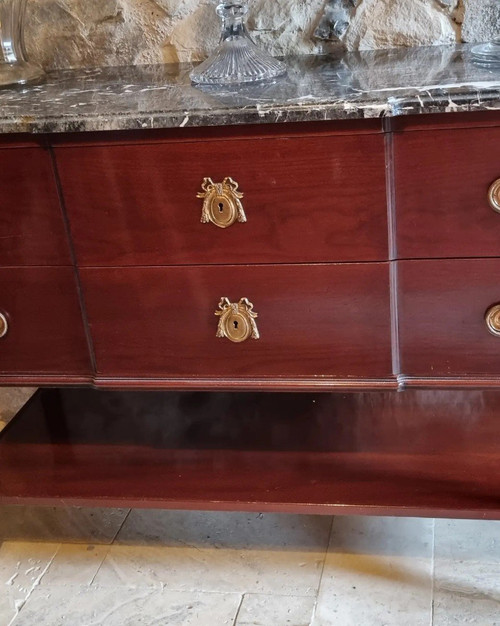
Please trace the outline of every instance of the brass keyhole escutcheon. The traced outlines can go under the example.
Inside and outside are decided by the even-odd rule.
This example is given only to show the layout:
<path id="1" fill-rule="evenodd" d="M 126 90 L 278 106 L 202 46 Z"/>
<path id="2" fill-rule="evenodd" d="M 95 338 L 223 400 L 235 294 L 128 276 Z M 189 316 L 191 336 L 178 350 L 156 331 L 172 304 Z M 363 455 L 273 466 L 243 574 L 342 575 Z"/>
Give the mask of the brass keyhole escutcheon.
<path id="1" fill-rule="evenodd" d="M 8 330 L 8 322 L 6 317 L 1 312 L 0 314 L 0 338 L 4 337 L 7 334 Z"/>
<path id="2" fill-rule="evenodd" d="M 500 337 L 500 304 L 497 304 L 488 309 L 485 316 L 485 320 L 487 325 L 488 330 L 494 335 Z"/>
<path id="3" fill-rule="evenodd" d="M 219 317 L 219 321 L 216 336 L 226 338 L 235 343 L 240 343 L 245 341 L 250 338 L 256 339 L 260 338 L 256 323 L 257 313 L 253 311 L 253 305 L 247 298 L 243 298 L 237 303 L 231 303 L 228 298 L 222 298 L 219 304 L 219 309 L 214 314 Z"/>
<path id="4" fill-rule="evenodd" d="M 222 228 L 225 228 L 231 225 L 236 221 L 237 217 L 236 209 L 233 203 L 229 202 L 226 198 L 222 198 L 216 195 L 209 207 L 209 217 L 211 222 Z"/>
<path id="5" fill-rule="evenodd" d="M 490 187 L 488 193 L 488 200 L 491 207 L 495 211 L 500 213 L 500 179 L 497 179 Z"/>
<path id="6" fill-rule="evenodd" d="M 222 183 L 214 183 L 211 178 L 205 178 L 202 184 L 202 192 L 198 193 L 196 197 L 204 199 L 202 211 L 201 222 L 206 223 L 210 222 L 221 228 L 227 228 L 237 221 L 243 223 L 247 221 L 246 216 L 241 201 L 244 194 L 238 190 L 238 184 L 231 177 L 226 177 Z"/>

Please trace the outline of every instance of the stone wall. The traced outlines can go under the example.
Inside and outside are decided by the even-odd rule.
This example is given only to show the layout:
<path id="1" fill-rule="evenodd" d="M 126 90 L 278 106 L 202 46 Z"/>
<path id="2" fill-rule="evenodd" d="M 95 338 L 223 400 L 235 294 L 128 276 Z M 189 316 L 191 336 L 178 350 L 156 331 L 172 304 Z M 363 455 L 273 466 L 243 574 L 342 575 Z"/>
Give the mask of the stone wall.
<path id="1" fill-rule="evenodd" d="M 29 54 L 47 68 L 89 66 L 107 64 L 116 65 L 201 60 L 218 41 L 219 23 L 214 11 L 216 0 L 29 0 L 26 41 Z M 349 49 L 441 44 L 458 41 L 481 41 L 491 38 L 494 33 L 500 34 L 500 0 L 251 0 L 250 27 L 254 37 L 276 55 L 295 53 L 322 53 L 339 46 Z"/>

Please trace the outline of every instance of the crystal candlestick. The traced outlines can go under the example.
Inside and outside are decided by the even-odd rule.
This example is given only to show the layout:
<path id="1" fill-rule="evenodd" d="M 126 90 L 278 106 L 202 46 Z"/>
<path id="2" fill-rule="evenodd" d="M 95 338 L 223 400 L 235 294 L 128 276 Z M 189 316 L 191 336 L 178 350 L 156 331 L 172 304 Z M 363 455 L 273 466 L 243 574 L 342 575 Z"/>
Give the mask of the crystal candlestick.
<path id="1" fill-rule="evenodd" d="M 500 36 L 494 38 L 491 42 L 475 46 L 472 50 L 472 57 L 475 62 L 488 67 L 496 67 L 500 68 Z"/>
<path id="2" fill-rule="evenodd" d="M 286 66 L 255 45 L 248 32 L 245 23 L 248 6 L 244 0 L 239 2 L 225 2 L 217 5 L 217 13 L 222 19 L 223 27 L 221 40 L 219 45 L 211 57 L 202 63 L 191 72 L 190 76 L 192 81 L 199 84 L 214 84 L 227 85 L 260 81 L 276 78 L 286 73 Z"/>
<path id="3" fill-rule="evenodd" d="M 27 0 L 0 0 L 0 86 L 12 84 L 22 84 L 38 78 L 43 75 L 43 71 L 38 65 L 28 62 L 24 44 L 24 20 Z"/>
<path id="4" fill-rule="evenodd" d="M 474 46 L 471 52 L 471 57 L 475 63 L 491 68 L 500 68 L 500 33 L 494 32 L 495 36 L 492 41 Z M 498 24 L 500 19 L 500 4 L 499 0 L 483 0 L 483 4 L 482 9 L 484 13 L 483 17 L 486 23 L 491 22 L 493 24 Z"/>

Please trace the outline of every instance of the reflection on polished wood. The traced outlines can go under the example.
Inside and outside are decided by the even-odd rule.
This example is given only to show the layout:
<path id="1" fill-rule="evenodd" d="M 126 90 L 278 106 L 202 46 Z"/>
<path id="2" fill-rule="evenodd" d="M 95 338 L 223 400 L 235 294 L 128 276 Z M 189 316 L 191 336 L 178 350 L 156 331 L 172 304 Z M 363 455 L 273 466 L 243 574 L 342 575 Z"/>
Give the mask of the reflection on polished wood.
<path id="1" fill-rule="evenodd" d="M 264 378 L 302 380 L 306 389 L 310 381 L 325 380 L 334 384 L 336 380 L 382 379 L 390 382 L 392 377 L 388 263 L 361 264 L 289 265 L 106 268 L 83 268 L 80 275 L 86 298 L 88 316 L 93 338 L 99 377 L 135 379 L 137 386 L 146 378 L 169 379 L 212 379 L 212 389 L 226 380 Z M 236 303 L 243 295 L 254 303 L 259 314 L 258 329 L 262 339 L 246 341 L 243 347 L 216 337 L 216 320 L 213 313 L 222 295 Z"/>
<path id="2" fill-rule="evenodd" d="M 114 266 L 192 264 L 289 263 L 383 260 L 388 256 L 384 140 L 381 134 L 332 136 L 330 126 L 314 137 L 307 136 L 307 126 L 303 130 L 304 136 L 290 136 L 286 125 L 273 126 L 274 137 L 262 136 L 262 127 L 255 127 L 246 139 L 186 141 L 164 139 L 120 145 L 56 147 L 55 152 L 79 266 Z M 208 174 L 216 183 L 231 175 L 245 193 L 245 211 L 249 222 L 229 228 L 209 228 L 200 221 L 200 201 L 195 197 Z"/>
<path id="3" fill-rule="evenodd" d="M 500 518 L 500 468 L 499 431 L 500 393 L 489 391 L 410 391 L 401 393 L 301 394 L 108 392 L 64 389 L 39 391 L 0 437 L 0 502 L 10 503 L 70 504 L 202 509 L 421 515 Z"/>
<path id="4" fill-rule="evenodd" d="M 499 176 L 500 142 L 500 128 L 472 128 L 427 130 L 422 125 L 419 132 L 407 132 L 394 135 L 394 183 L 396 200 L 398 257 L 404 258 L 500 257 L 500 221 L 498 213 L 492 210 L 490 186 Z M 473 123 L 474 117 L 469 115 L 469 122 Z"/>
<path id="5" fill-rule="evenodd" d="M 47 151 L 38 147 L 16 147 L 24 145 L 20 143 L 13 149 L 0 148 L 0 262 L 0 266 L 59 265 L 71 265 L 71 258 L 50 157 Z"/>
<path id="6" fill-rule="evenodd" d="M 0 354 L 0 381 L 4 384 L 13 384 L 11 376 L 26 376 L 28 384 L 43 383 L 43 377 L 48 376 L 52 385 L 57 376 L 90 378 L 92 371 L 77 292 L 74 271 L 69 267 L 22 267 L 12 268 L 0 267 L 0 310 L 5 319 L 4 325 L 0 323 L 0 331 L 6 331 L 1 339 Z M 17 379 L 16 383 L 23 383 L 22 379 Z"/>
<path id="7" fill-rule="evenodd" d="M 500 373 L 500 351 L 499 340 L 491 334 L 485 321 L 485 313 L 500 300 L 500 286 L 497 278 L 500 273 L 500 259 L 438 259 L 440 260 L 398 261 L 399 299 L 399 327 L 401 358 L 401 369 L 406 375 L 428 377 L 472 377 L 489 375 L 497 377 L 496 386 Z"/>

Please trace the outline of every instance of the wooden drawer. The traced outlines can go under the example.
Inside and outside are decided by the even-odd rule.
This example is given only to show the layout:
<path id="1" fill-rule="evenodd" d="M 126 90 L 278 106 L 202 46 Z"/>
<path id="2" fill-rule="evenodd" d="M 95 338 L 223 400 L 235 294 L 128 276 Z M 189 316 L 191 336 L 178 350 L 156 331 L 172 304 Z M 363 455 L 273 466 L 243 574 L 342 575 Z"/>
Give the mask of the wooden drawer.
<path id="1" fill-rule="evenodd" d="M 79 263 L 84 266 L 317 262 L 344 260 L 384 260 L 388 258 L 384 153 L 383 135 L 320 135 L 309 137 L 277 137 L 164 142 L 148 145 L 79 146 L 55 148 Z M 211 223 L 200 223 L 203 200 L 196 197 L 206 176 L 219 183 L 229 176 L 240 185 L 247 222 L 220 228 Z"/>
<path id="2" fill-rule="evenodd" d="M 398 253 L 399 258 L 430 258 L 488 256 L 500 256 L 500 214 L 491 208 L 488 201 L 488 191 L 491 184 L 500 177 L 500 127 L 486 128 L 424 131 L 396 134 L 394 147 L 397 223 Z"/>
<path id="3" fill-rule="evenodd" d="M 70 265 L 70 258 L 59 200 L 49 154 L 43 148 L 20 148 L 0 149 L 0 265 Z"/>
<path id="4" fill-rule="evenodd" d="M 475 260 L 408 261 L 399 263 L 399 299 L 401 362 L 402 372 L 407 375 L 428 377 L 486 375 L 500 375 L 500 338 L 489 333 L 485 321 L 485 313 L 493 305 L 500 303 L 500 260 L 496 259 Z"/>
<path id="5" fill-rule="evenodd" d="M 293 378 L 299 387 L 301 379 L 316 379 L 328 383 L 327 378 L 386 378 L 391 376 L 389 285 L 387 264 L 348 265 L 258 266 L 86 269 L 82 270 L 82 278 L 96 354 L 98 374 L 105 377 L 188 379 L 195 385 L 197 378 L 220 380 L 271 378 Z M 260 339 L 248 339 L 242 343 L 233 343 L 229 339 L 216 337 L 218 322 L 215 312 L 223 296 L 235 302 L 248 297 L 258 315 L 257 322 Z"/>
<path id="6" fill-rule="evenodd" d="M 90 363 L 73 271 L 71 268 L 0 268 L 0 313 L 7 319 L 8 327 L 7 333 L 0 340 L 0 381 L 11 375 L 22 374 L 34 379 L 45 376 L 54 376 L 54 382 L 58 382 L 57 376 L 91 375 Z M 0 326 L 3 330 L 3 323 L 0 319 Z"/>

